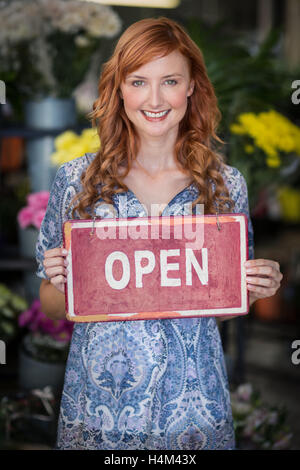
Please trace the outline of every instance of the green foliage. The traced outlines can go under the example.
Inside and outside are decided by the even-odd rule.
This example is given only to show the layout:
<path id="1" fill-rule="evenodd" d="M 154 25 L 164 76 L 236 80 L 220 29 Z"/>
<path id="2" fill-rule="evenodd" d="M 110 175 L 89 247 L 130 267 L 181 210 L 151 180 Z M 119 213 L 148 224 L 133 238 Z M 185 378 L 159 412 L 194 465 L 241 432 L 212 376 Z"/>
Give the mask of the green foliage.
<path id="1" fill-rule="evenodd" d="M 254 209 L 258 201 L 260 191 L 273 183 L 287 183 L 285 178 L 278 168 L 268 168 L 265 162 L 265 155 L 259 150 L 250 155 L 245 152 L 245 146 L 240 136 L 233 135 L 230 131 L 230 126 L 237 120 L 238 116 L 244 113 L 259 113 L 263 111 L 275 110 L 293 120 L 297 119 L 296 112 L 296 106 L 291 106 L 292 83 L 299 75 L 296 70 L 290 71 L 277 52 L 281 34 L 280 29 L 273 29 L 261 44 L 251 48 L 243 37 L 238 37 L 227 28 L 226 22 L 219 22 L 210 26 L 197 19 L 191 19 L 187 25 L 188 32 L 203 53 L 208 75 L 214 87 L 222 117 L 218 133 L 226 144 L 223 151 L 229 164 L 239 169 L 245 178 L 248 186 L 250 209 Z M 295 166 L 293 156 L 286 156 L 285 162 L 290 164 Z"/>
<path id="2" fill-rule="evenodd" d="M 242 38 L 238 38 L 233 34 L 225 30 L 226 24 L 222 22 L 209 26 L 198 20 L 192 18 L 188 25 L 188 30 L 192 38 L 203 52 L 209 78 L 214 86 L 223 118 L 220 129 L 225 136 L 229 134 L 228 127 L 235 120 L 238 114 L 251 111 L 258 112 L 275 106 L 283 111 L 286 101 L 290 102 L 292 74 L 288 72 L 284 63 L 276 57 L 274 50 L 280 40 L 280 30 L 272 30 L 264 41 L 258 48 L 255 53 L 251 53 L 248 47 L 242 42 Z"/>
<path id="3" fill-rule="evenodd" d="M 28 308 L 26 301 L 21 297 L 13 293 L 6 285 L 0 284 L 0 336 L 1 340 L 8 341 L 12 339 L 15 335 L 18 328 L 17 321 L 18 317 L 20 313 Z"/>

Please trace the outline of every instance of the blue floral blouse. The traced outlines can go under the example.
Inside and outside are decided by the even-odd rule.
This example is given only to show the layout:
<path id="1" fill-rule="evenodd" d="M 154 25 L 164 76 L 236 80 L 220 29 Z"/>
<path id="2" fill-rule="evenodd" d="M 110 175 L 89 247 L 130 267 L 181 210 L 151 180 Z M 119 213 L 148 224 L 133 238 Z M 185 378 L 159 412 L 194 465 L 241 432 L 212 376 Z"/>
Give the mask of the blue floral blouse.
<path id="1" fill-rule="evenodd" d="M 163 450 L 234 449 L 235 441 L 227 375 L 219 332 L 215 317 L 128 321 L 100 323 L 75 323 L 66 368 L 64 386 L 61 402 L 56 449 L 151 450 Z M 71 217 L 71 209 L 67 209 L 74 195 L 81 190 L 80 176 L 94 158 L 94 154 L 88 154 L 60 166 L 58 170 L 51 191 L 47 211 L 41 227 L 36 250 L 38 265 L 37 276 L 47 278 L 43 266 L 43 255 L 45 251 L 62 245 L 62 223 Z M 247 188 L 244 177 L 236 168 L 225 165 L 223 178 L 235 203 L 235 212 L 246 213 L 248 221 L 249 258 L 253 258 L 253 234 L 248 205 Z M 147 215 L 133 192 L 128 190 L 125 208 L 121 194 L 114 195 L 114 205 L 118 217 Z M 174 197 L 161 215 L 184 215 L 183 206 L 196 198 L 198 191 L 193 183 Z M 95 210 L 98 217 L 113 217 L 104 206 Z"/>

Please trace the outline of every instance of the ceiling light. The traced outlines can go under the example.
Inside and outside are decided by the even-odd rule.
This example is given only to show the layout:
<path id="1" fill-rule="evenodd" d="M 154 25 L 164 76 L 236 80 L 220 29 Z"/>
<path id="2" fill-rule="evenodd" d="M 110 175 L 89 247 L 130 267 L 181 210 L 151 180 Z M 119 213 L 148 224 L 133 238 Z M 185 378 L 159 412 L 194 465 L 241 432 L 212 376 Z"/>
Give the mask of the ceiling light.
<path id="1" fill-rule="evenodd" d="M 80 0 L 83 1 L 91 1 L 96 3 L 114 6 L 128 6 L 138 7 L 161 8 L 175 8 L 180 5 L 180 0 Z"/>

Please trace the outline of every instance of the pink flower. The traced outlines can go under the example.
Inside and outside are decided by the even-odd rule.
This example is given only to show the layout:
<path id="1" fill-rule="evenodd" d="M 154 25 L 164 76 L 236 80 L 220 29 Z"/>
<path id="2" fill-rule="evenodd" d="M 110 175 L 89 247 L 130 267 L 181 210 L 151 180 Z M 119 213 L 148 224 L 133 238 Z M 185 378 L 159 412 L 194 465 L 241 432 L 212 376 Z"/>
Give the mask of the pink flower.
<path id="1" fill-rule="evenodd" d="M 291 440 L 293 436 L 292 433 L 290 433 L 285 436 L 284 436 L 279 440 L 273 444 L 272 449 L 273 450 L 282 450 L 289 449 L 291 444 Z"/>
<path id="2" fill-rule="evenodd" d="M 39 209 L 35 212 L 34 212 L 32 220 L 33 225 L 38 229 L 40 229 L 40 227 L 46 212 L 46 209 Z"/>
<path id="3" fill-rule="evenodd" d="M 34 212 L 34 211 L 32 208 L 27 206 L 21 209 L 18 214 L 17 217 L 20 227 L 24 229 L 25 228 L 31 225 L 32 223 Z"/>
<path id="4" fill-rule="evenodd" d="M 27 196 L 27 200 L 28 206 L 34 208 L 35 210 L 42 209 L 46 209 L 48 202 L 50 193 L 48 192 L 50 191 L 41 191 L 34 193 L 30 194 Z"/>

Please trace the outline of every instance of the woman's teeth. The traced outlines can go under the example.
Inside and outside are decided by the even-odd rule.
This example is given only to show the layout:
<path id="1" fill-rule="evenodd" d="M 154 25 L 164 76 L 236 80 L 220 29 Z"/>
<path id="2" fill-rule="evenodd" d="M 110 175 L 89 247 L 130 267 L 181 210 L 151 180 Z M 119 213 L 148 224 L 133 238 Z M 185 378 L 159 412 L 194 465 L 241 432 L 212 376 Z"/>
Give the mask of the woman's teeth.
<path id="1" fill-rule="evenodd" d="M 169 110 L 163 111 L 164 112 L 154 113 L 143 110 L 142 112 L 148 117 L 157 118 L 161 117 L 165 115 L 169 112 Z"/>

